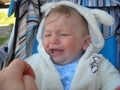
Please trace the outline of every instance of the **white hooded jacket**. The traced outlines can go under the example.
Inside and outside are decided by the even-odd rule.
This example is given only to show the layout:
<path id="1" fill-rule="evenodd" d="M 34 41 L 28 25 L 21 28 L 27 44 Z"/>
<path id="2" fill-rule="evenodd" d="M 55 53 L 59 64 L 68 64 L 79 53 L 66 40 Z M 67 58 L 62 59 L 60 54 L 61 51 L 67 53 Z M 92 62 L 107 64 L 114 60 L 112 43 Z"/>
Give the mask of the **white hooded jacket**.
<path id="1" fill-rule="evenodd" d="M 43 15 L 47 15 L 51 10 L 51 8 L 55 8 L 57 6 L 62 5 L 66 5 L 71 7 L 75 9 L 85 18 L 88 23 L 89 32 L 91 37 L 91 43 L 84 54 L 80 59 L 74 76 L 70 86 L 70 90 L 115 90 L 116 87 L 120 86 L 120 77 L 119 73 L 109 62 L 109 61 L 104 58 L 101 54 L 97 54 L 102 48 L 104 44 L 104 40 L 99 28 L 99 23 L 101 23 L 107 25 L 111 25 L 114 23 L 114 19 L 109 15 L 105 12 L 101 10 L 93 9 L 89 9 L 78 5 L 68 1 L 59 1 L 61 2 L 49 3 L 48 3 L 42 6 L 41 9 L 42 12 L 46 14 Z M 42 33 L 45 21 L 45 16 L 42 20 L 38 30 L 37 39 L 39 43 L 38 49 L 38 53 L 31 56 L 25 60 L 26 62 L 30 64 L 35 72 L 36 76 L 36 82 L 38 89 L 39 90 L 63 90 L 63 86 L 61 81 L 60 78 L 59 74 L 56 69 L 48 54 L 45 51 L 42 45 Z"/>

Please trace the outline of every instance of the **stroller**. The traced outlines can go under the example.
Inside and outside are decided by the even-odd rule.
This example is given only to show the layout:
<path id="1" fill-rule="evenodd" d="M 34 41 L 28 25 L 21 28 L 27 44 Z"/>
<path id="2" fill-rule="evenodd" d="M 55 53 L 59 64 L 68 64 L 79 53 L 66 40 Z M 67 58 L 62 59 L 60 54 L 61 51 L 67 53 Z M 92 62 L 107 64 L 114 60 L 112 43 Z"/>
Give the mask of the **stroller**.
<path id="1" fill-rule="evenodd" d="M 35 53 L 37 53 L 37 47 L 38 43 L 36 40 L 36 35 L 42 15 L 40 11 L 40 6 L 45 3 L 50 2 L 54 2 L 59 1 L 61 0 L 11 0 L 11 2 L 9 8 L 8 16 L 10 16 L 14 13 L 15 13 L 16 21 L 11 34 L 8 45 L 8 49 L 7 51 L 8 55 L 4 62 L 4 67 L 8 65 L 13 59 L 17 57 L 21 57 L 23 59 Z M 103 26 L 102 24 L 100 25 L 101 29 L 101 33 L 102 32 L 105 39 L 105 45 L 101 52 L 99 53 L 102 53 L 119 71 L 120 69 L 120 0 L 68 0 L 80 5 L 85 6 L 91 8 L 98 8 L 106 11 L 109 13 L 114 17 L 115 17 L 115 24 L 111 27 Z"/>

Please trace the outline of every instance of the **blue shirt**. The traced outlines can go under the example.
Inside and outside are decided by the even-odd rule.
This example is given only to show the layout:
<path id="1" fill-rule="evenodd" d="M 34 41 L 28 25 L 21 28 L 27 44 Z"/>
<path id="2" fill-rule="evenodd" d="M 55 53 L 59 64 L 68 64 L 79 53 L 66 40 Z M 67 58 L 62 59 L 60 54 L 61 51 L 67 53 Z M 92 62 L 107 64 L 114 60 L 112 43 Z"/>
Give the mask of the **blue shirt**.
<path id="1" fill-rule="evenodd" d="M 75 60 L 74 62 L 64 65 L 56 65 L 55 63 L 55 66 L 60 75 L 61 81 L 63 85 L 64 89 L 65 90 L 69 90 L 71 82 L 73 78 L 74 74 L 76 70 L 77 65 L 79 60 Z"/>

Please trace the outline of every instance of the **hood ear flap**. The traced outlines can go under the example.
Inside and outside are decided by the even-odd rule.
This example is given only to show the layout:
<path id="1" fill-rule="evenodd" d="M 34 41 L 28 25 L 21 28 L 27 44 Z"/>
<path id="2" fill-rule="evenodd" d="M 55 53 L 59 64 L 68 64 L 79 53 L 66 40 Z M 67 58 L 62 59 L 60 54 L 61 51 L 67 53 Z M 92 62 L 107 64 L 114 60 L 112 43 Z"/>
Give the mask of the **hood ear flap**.
<path id="1" fill-rule="evenodd" d="M 44 13 L 48 10 L 51 8 L 49 7 L 52 7 L 54 3 L 50 2 L 52 3 L 47 3 L 42 6 L 41 7 L 41 12 Z"/>
<path id="2" fill-rule="evenodd" d="M 102 10 L 95 9 L 91 9 L 91 11 L 94 15 L 95 16 L 97 21 L 101 23 L 109 26 L 114 24 L 114 18 L 106 12 Z"/>

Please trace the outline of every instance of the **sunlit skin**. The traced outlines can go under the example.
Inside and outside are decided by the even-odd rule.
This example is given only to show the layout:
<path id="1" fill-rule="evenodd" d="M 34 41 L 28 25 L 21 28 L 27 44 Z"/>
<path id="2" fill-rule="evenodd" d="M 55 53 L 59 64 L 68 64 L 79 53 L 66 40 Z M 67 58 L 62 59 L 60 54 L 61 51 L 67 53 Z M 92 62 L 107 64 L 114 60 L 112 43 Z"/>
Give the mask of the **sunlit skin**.
<path id="1" fill-rule="evenodd" d="M 90 36 L 83 31 L 87 30 L 87 26 L 83 20 L 83 19 L 78 13 L 74 12 L 74 13 L 70 15 L 72 16 L 68 16 L 64 14 L 56 13 L 55 14 L 53 13 L 49 15 L 46 19 L 44 33 L 43 40 L 43 44 L 46 51 L 50 56 L 52 58 L 53 62 L 57 64 L 62 65 L 73 62 L 75 60 L 79 58 L 80 58 L 82 52 L 84 49 L 85 51 L 88 46 L 90 42 Z"/>
<path id="2" fill-rule="evenodd" d="M 30 65 L 29 65 L 23 60 L 19 58 L 15 59 L 14 59 L 7 67 L 0 71 L 0 90 L 38 90 L 36 84 L 34 80 L 35 80 L 35 74 L 33 70 Z"/>

